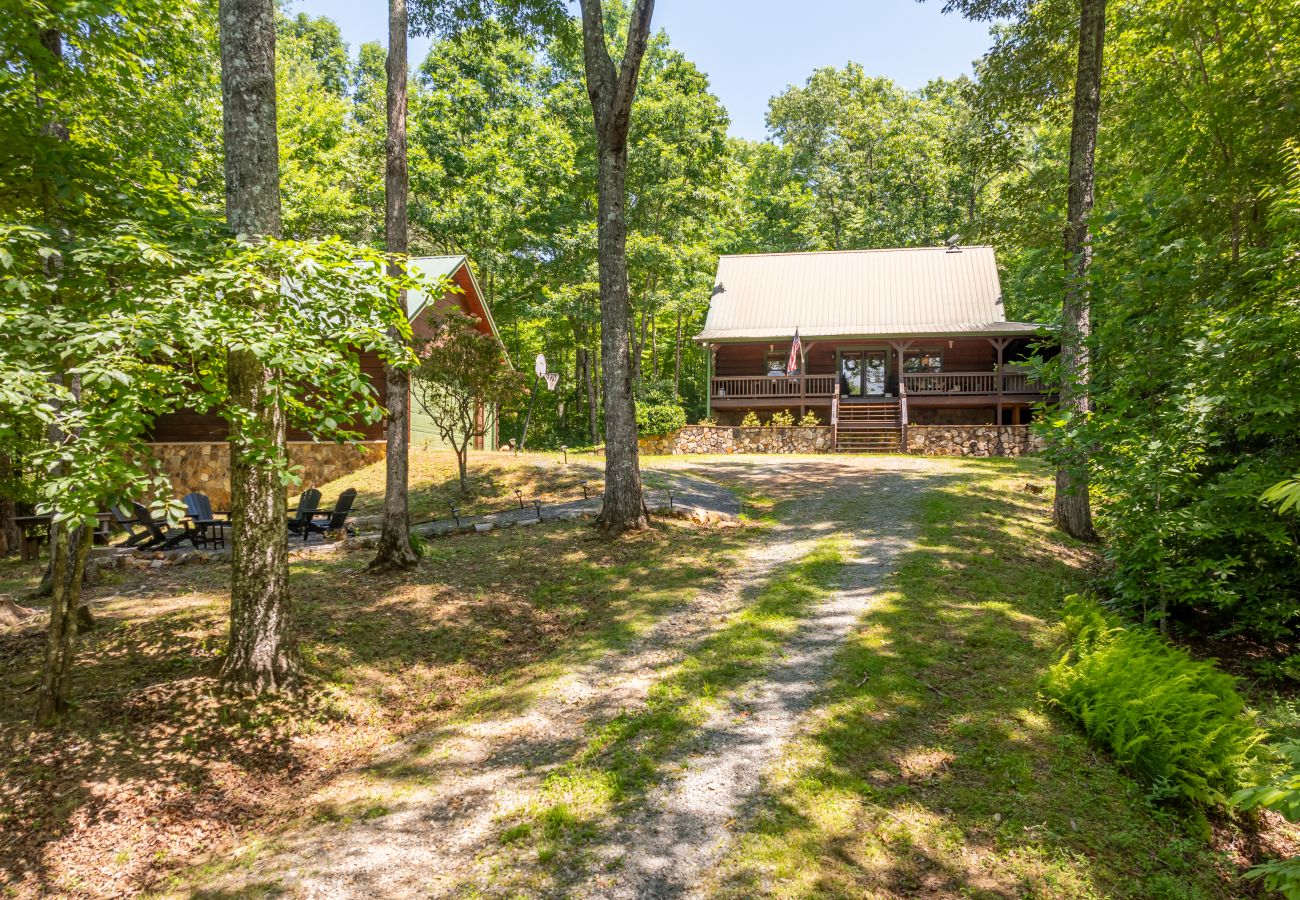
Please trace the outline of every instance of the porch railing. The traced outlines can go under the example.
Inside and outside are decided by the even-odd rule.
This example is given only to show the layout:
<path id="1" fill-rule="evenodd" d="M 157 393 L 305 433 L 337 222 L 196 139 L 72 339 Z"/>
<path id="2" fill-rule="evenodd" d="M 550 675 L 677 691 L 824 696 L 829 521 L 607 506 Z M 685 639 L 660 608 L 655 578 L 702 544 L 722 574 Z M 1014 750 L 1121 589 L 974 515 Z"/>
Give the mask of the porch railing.
<path id="1" fill-rule="evenodd" d="M 1041 394 L 1046 392 L 1043 384 L 1026 372 L 1008 371 L 1003 374 L 1003 394 Z"/>
<path id="2" fill-rule="evenodd" d="M 988 373 L 904 373 L 903 380 L 909 393 L 915 395 L 944 395 L 999 394 L 999 378 L 1001 378 L 1001 394 L 1040 394 L 1044 392 L 1041 384 L 1026 373 L 1020 372 Z"/>
<path id="3" fill-rule="evenodd" d="M 712 378 L 712 396 L 717 399 L 754 400 L 786 399 L 796 401 L 802 398 L 830 398 L 835 392 L 836 376 L 832 374 L 823 375 L 793 376 L 725 376 Z"/>
<path id="4" fill-rule="evenodd" d="M 712 378 L 712 397 L 717 400 L 776 401 L 826 400 L 836 395 L 838 380 L 834 373 L 803 376 L 720 376 Z M 1037 395 L 1045 393 L 1043 385 L 1026 372 L 1008 371 L 1002 373 L 988 372 L 904 373 L 903 385 L 909 395 L 998 395 L 1000 379 L 1002 395 Z"/>

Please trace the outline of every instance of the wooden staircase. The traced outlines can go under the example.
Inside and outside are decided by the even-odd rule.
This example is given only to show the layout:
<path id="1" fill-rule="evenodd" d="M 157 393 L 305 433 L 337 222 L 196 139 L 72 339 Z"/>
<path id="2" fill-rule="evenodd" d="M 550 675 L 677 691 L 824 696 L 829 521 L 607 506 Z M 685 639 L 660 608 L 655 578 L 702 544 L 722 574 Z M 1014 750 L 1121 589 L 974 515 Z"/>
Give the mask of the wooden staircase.
<path id="1" fill-rule="evenodd" d="M 902 420 L 900 403 L 897 399 L 887 401 L 837 404 L 834 426 L 834 447 L 837 452 L 894 453 L 902 451 Z"/>

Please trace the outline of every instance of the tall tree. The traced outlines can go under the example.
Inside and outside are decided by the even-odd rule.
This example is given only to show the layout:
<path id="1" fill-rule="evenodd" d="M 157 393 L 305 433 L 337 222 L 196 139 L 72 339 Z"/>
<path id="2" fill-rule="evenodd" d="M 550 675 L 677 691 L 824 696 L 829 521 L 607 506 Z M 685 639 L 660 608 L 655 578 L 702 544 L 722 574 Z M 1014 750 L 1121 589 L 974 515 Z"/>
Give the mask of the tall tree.
<path id="1" fill-rule="evenodd" d="M 611 535 L 649 525 L 640 479 L 631 354 L 631 314 L 628 285 L 626 245 L 626 199 L 625 186 L 630 116 L 642 59 L 647 45 L 654 0 L 636 0 L 630 16 L 622 61 L 617 66 L 610 55 L 600 0 L 581 0 L 585 76 L 596 132 L 598 171 L 598 251 L 602 330 L 602 352 L 606 440 L 605 497 L 597 524 Z"/>
<path id="2" fill-rule="evenodd" d="M 389 44 L 386 69 L 387 75 L 386 102 L 387 124 L 385 188 L 385 226 L 386 248 L 391 257 L 390 274 L 399 276 L 406 266 L 409 247 L 407 212 L 409 191 L 407 149 L 408 61 L 407 45 L 409 24 L 406 0 L 389 0 Z M 371 570 L 397 571 L 409 569 L 418 564 L 418 557 L 410 542 L 408 489 L 410 373 L 400 362 L 385 363 L 387 420 L 386 483 L 382 528 L 377 555 L 370 565 Z M 401 304 L 405 306 L 406 294 L 403 290 Z"/>
<path id="3" fill-rule="evenodd" d="M 286 455 L 285 423 L 278 383 L 265 363 L 250 349 L 231 349 L 226 362 L 231 411 L 231 512 L 233 541 L 230 638 L 220 677 L 226 688 L 257 693 L 295 688 L 301 668 L 291 624 L 286 529 L 286 490 L 276 463 Z M 276 18 L 274 0 L 222 0 L 219 5 L 227 222 L 231 232 L 252 239 L 279 236 L 281 225 L 275 79 Z M 280 302 L 276 291 L 232 300 L 272 309 Z"/>
<path id="4" fill-rule="evenodd" d="M 48 584 L 51 590 L 50 624 L 47 634 L 45 661 L 38 693 L 37 723 L 50 725 L 67 710 L 71 691 L 72 672 L 79 622 L 78 616 L 82 575 L 90 544 L 84 526 L 70 527 L 69 522 L 55 520 L 50 530 L 50 564 L 42 587 Z M 53 62 L 47 71 L 49 85 L 37 83 L 38 96 L 56 84 L 64 64 L 63 35 L 58 29 L 48 28 L 40 31 L 39 42 Z M 47 227 L 62 238 L 67 237 L 67 224 L 57 212 L 56 190 L 52 182 L 45 186 L 43 204 Z M 70 136 L 66 125 L 56 112 L 42 124 L 40 139 L 66 145 Z M 52 378 L 61 387 L 70 387 L 73 400 L 80 400 L 80 375 L 68 375 L 65 365 Z M 45 260 L 45 274 L 52 281 L 58 281 L 62 268 L 62 253 L 53 253 Z M 51 422 L 48 431 L 50 446 L 60 446 L 69 436 L 57 422 Z M 67 463 L 59 463 L 59 474 L 67 474 Z"/>
<path id="5" fill-rule="evenodd" d="M 1093 254 L 1089 224 L 1095 193 L 1095 156 L 1099 123 L 1106 0 L 1081 0 L 1077 65 L 1070 146 L 1067 218 L 1064 235 L 1066 276 L 1062 315 L 1060 364 L 1062 373 L 1060 403 L 1077 426 L 1083 423 L 1090 410 L 1089 364 L 1091 321 L 1089 274 Z M 1069 439 L 1058 461 L 1053 516 L 1059 527 L 1076 538 L 1095 539 L 1089 494 L 1088 454 L 1085 445 Z"/>
<path id="6" fill-rule="evenodd" d="M 1105 0 L 1079 0 L 1076 66 L 1072 102 L 1073 114 L 1069 152 L 1068 189 L 1064 245 L 1065 274 L 1060 335 L 1060 406 L 1069 425 L 1054 444 L 1057 465 L 1054 519 L 1059 528 L 1080 539 L 1095 540 L 1089 492 L 1087 420 L 1091 407 L 1089 340 L 1091 331 L 1090 272 L 1093 256 L 1089 221 L 1095 198 L 1095 158 L 1099 126 L 1106 6 Z M 1032 57 L 1042 57 L 1041 47 L 1032 44 L 1035 21 L 1053 21 L 1060 7 L 1045 0 L 945 0 L 944 11 L 958 10 L 972 19 L 1015 18 L 1026 34 L 1007 41 Z M 1038 69 L 1051 69 L 1036 58 L 1029 64 Z M 1042 78 L 1041 72 L 1025 80 L 1031 82 Z"/>

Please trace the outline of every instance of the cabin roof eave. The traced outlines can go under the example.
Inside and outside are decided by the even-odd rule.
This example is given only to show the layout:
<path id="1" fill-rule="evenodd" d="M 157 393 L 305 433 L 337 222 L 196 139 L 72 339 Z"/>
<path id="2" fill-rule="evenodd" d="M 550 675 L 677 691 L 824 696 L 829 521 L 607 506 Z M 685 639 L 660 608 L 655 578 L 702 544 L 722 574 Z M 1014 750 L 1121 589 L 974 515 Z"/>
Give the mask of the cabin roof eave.
<path id="1" fill-rule="evenodd" d="M 876 329 L 869 327 L 852 327 L 799 329 L 800 339 L 823 341 L 856 341 L 983 337 L 1028 337 L 1048 333 L 1056 329 L 1046 324 L 1017 322 L 992 322 L 957 324 L 920 324 L 906 328 Z M 691 339 L 698 344 L 719 343 L 783 342 L 792 340 L 796 331 L 792 328 L 746 329 L 706 329 Z"/>

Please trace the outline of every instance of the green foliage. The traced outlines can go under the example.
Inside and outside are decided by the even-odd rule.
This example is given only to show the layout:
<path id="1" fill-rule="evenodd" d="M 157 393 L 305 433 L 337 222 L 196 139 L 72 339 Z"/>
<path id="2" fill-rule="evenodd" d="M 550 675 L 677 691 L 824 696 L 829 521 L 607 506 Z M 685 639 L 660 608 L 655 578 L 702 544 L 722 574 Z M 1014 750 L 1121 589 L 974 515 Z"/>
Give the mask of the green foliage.
<path id="1" fill-rule="evenodd" d="M 1287 900 L 1300 900 L 1300 857 L 1289 858 L 1256 865 L 1247 870 L 1244 877 L 1250 880 L 1260 879 L 1266 889 L 1280 894 Z"/>
<path id="2" fill-rule="evenodd" d="M 790 87 L 769 102 L 768 124 L 774 138 L 771 144 L 734 146 L 733 152 L 742 163 L 738 195 L 740 227 L 725 244 L 729 252 L 841 249 L 936 245 L 955 232 L 974 239 L 990 182 L 971 106 L 973 86 L 968 80 L 937 80 L 916 91 L 906 91 L 886 78 L 870 77 L 859 63 L 850 63 L 842 69 L 817 68 L 802 86 Z"/>
<path id="3" fill-rule="evenodd" d="M 596 157 L 578 46 L 561 39 L 542 46 L 496 20 L 461 30 L 455 39 L 436 42 L 420 70 L 411 98 L 411 171 L 415 236 L 428 235 L 431 251 L 468 253 L 513 359 L 527 359 L 541 351 L 563 379 L 554 404 L 539 404 L 528 429 L 530 446 L 599 443 L 599 421 L 593 435 L 579 350 L 598 360 L 600 343 L 599 293 L 596 270 Z M 703 413 L 705 352 L 690 341 L 700 324 L 716 264 L 712 243 L 716 222 L 724 215 L 729 173 L 725 113 L 703 74 L 659 33 L 651 39 L 638 84 L 629 137 L 628 190 L 638 201 L 628 207 L 628 260 L 635 329 L 634 352 L 642 381 L 677 378 L 681 405 Z M 626 11 L 612 3 L 610 33 L 621 32 Z M 383 125 L 381 93 L 371 103 L 378 128 Z"/>
<path id="4" fill-rule="evenodd" d="M 753 428 L 754 427 L 760 427 L 762 423 L 756 413 L 752 409 L 745 414 L 740 423 L 741 427 Z"/>
<path id="5" fill-rule="evenodd" d="M 1260 503 L 1260 496 L 1300 468 L 1295 422 L 1300 415 L 1300 388 L 1293 374 L 1300 347 L 1300 155 L 1289 101 L 1300 83 L 1300 0 L 1172 3 L 1167 0 L 1128 0 L 1110 5 L 1102 127 L 1099 135 L 1092 282 L 1092 415 L 1083 420 L 1044 416 L 1060 449 L 1081 445 L 1092 454 L 1096 513 L 1113 579 L 1108 589 L 1129 612 L 1152 621 L 1165 616 L 1180 630 L 1214 636 L 1237 632 L 1287 655 L 1300 645 L 1300 620 L 1294 598 L 1300 590 L 1300 532 L 1292 515 Z M 1061 232 L 1078 19 L 1071 3 L 1010 4 L 1011 19 L 994 31 L 994 47 L 978 65 L 973 111 L 990 153 L 982 238 L 997 247 L 1010 318 L 1055 321 L 1062 294 Z M 998 4 L 977 0 L 953 0 L 950 6 L 983 16 Z"/>
<path id="6" fill-rule="evenodd" d="M 814 427 L 822 424 L 818 416 L 812 410 L 808 410 L 803 414 L 798 423 L 801 427 Z"/>
<path id="7" fill-rule="evenodd" d="M 1300 821 L 1300 742 L 1291 741 L 1280 745 L 1275 749 L 1286 765 L 1284 771 L 1274 779 L 1239 791 L 1232 797 L 1233 804 L 1242 809 L 1269 809 L 1279 813 L 1291 822 Z M 1289 900 L 1300 898 L 1300 856 L 1255 865 L 1246 874 L 1247 879 L 1261 879 L 1268 890 L 1279 892 Z"/>
<path id="8" fill-rule="evenodd" d="M 1262 732 L 1251 722 L 1233 679 L 1210 663 L 1195 660 L 1145 627 L 1124 627 L 1092 600 L 1072 596 L 1067 604 L 1065 622 L 1069 643 L 1064 657 L 1050 668 L 1041 685 L 1045 699 L 1080 724 L 1089 737 L 1146 784 L 1153 799 L 1183 801 L 1210 807 L 1223 807 L 1260 767 Z"/>
<path id="9" fill-rule="evenodd" d="M 369 346 L 397 359 L 386 329 L 406 323 L 397 306 L 397 291 L 406 281 L 386 277 L 381 255 L 340 241 L 297 243 L 266 240 L 254 245 L 238 243 L 197 223 L 163 217 L 159 222 L 121 222 L 102 233 L 53 231 L 17 226 L 0 229 L 0 331 L 7 339 L 0 357 L 0 443 L 37 431 L 54 436 L 29 452 L 27 463 L 42 475 L 37 504 L 60 521 L 92 522 L 95 511 L 149 493 L 170 497 L 170 483 L 162 474 L 140 465 L 148 428 L 157 415 L 183 407 L 216 411 L 236 423 L 252 413 L 233 404 L 226 392 L 224 365 L 230 349 L 250 351 L 273 369 L 271 389 L 281 396 L 288 421 L 322 439 L 358 438 L 357 425 L 381 415 L 368 380 L 360 369 L 355 349 Z M 254 464 L 276 468 L 287 481 L 294 475 L 277 449 L 250 438 L 232 448 Z M 61 261 L 52 276 L 45 262 L 52 257 Z"/>
<path id="10" fill-rule="evenodd" d="M 687 424 L 686 412 L 681 405 L 680 398 L 674 394 L 671 382 L 665 381 L 644 381 L 638 385 L 636 393 L 636 416 L 638 432 L 641 436 L 659 436 L 672 433 L 681 429 Z"/>
<path id="11" fill-rule="evenodd" d="M 409 543 L 413 553 L 418 557 L 422 558 L 427 554 L 428 546 L 428 541 L 423 535 L 412 530 L 409 535 Z"/>
<path id="12" fill-rule="evenodd" d="M 1300 513 L 1300 472 L 1292 477 L 1273 485 L 1260 496 L 1264 502 L 1275 506 L 1279 513 L 1283 513 L 1289 510 L 1296 510 Z"/>
<path id="13" fill-rule="evenodd" d="M 457 454 L 463 494 L 469 491 L 465 462 L 471 440 L 486 436 L 495 426 L 498 409 L 504 404 L 518 402 L 527 392 L 524 375 L 506 365 L 502 357 L 502 347 L 497 337 L 485 328 L 481 319 L 450 309 L 439 313 L 434 335 L 417 349 L 418 364 L 413 370 L 412 393 L 415 400 L 429 417 L 436 431 Z"/>
<path id="14" fill-rule="evenodd" d="M 769 427 L 790 427 L 794 425 L 795 421 L 793 413 L 785 409 L 774 411 L 771 416 L 768 423 Z"/>

